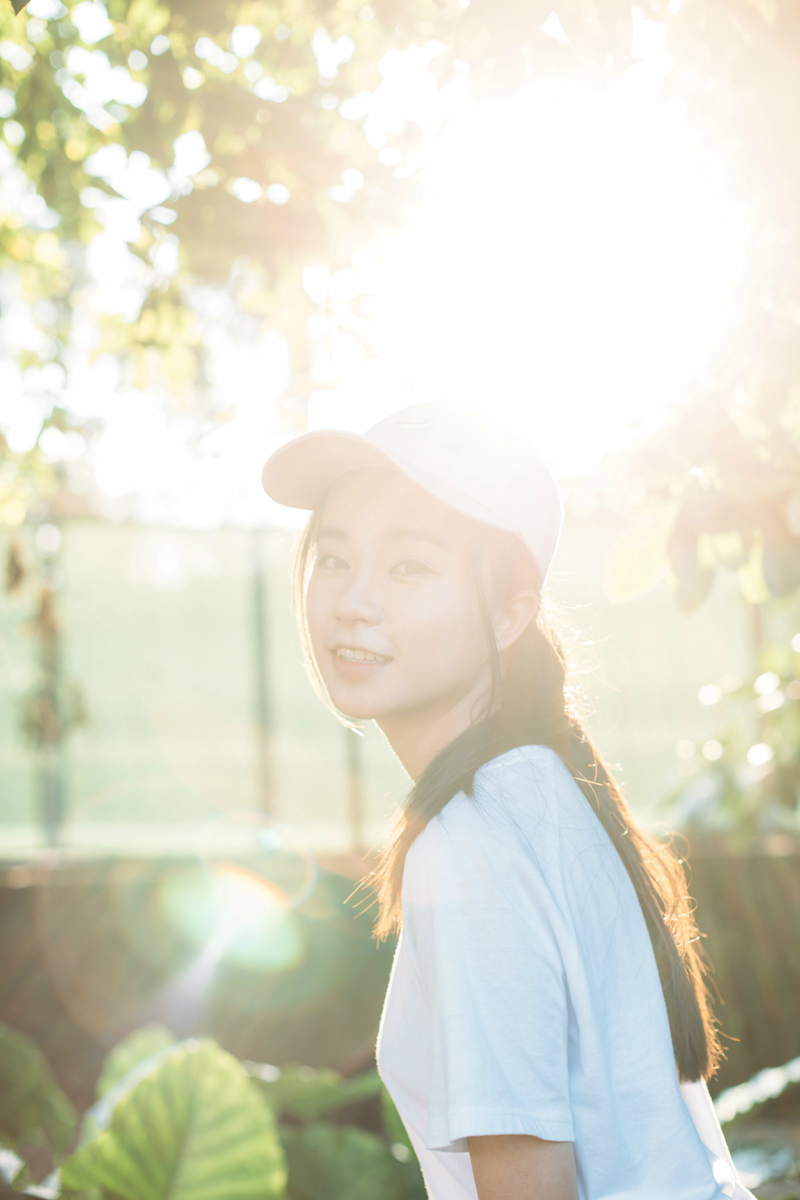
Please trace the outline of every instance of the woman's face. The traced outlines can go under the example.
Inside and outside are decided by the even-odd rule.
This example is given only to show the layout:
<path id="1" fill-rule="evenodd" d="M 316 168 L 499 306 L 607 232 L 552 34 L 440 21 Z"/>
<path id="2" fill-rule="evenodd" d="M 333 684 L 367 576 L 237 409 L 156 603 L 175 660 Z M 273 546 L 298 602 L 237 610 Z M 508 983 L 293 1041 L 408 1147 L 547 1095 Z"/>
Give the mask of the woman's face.
<path id="1" fill-rule="evenodd" d="M 315 560 L 307 592 L 307 620 L 314 658 L 334 706 L 348 717 L 377 720 L 408 716 L 441 716 L 471 693 L 484 677 L 489 686 L 489 659 L 471 560 L 471 523 L 394 470 L 371 469 L 349 472 L 332 488 L 322 514 Z"/>

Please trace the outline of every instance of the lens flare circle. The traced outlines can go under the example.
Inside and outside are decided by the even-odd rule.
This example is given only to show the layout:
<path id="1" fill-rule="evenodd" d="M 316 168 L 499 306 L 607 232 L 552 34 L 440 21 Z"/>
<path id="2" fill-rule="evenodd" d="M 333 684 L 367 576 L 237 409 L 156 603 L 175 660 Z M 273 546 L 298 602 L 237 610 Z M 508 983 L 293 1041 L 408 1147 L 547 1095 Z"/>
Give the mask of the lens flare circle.
<path id="1" fill-rule="evenodd" d="M 219 961 L 224 959 L 239 966 L 261 969 L 284 969 L 297 963 L 302 956 L 304 945 L 302 931 L 291 910 L 291 904 L 286 894 L 256 873 L 236 864 L 216 864 L 207 871 L 176 874 L 164 882 L 160 898 L 163 914 L 179 932 L 203 951 L 206 957 Z"/>
<path id="2" fill-rule="evenodd" d="M 317 879 L 317 865 L 302 840 L 286 825 L 257 812 L 246 810 L 222 815 L 200 829 L 197 840 L 197 868 L 166 880 L 161 893 L 162 910 L 177 932 L 208 954 L 236 965 L 255 969 L 284 970 L 299 963 L 306 948 L 301 927 L 294 912 L 310 897 Z"/>
<path id="3" fill-rule="evenodd" d="M 284 975 L 307 958 L 307 933 L 297 910 L 313 895 L 318 866 L 300 836 L 287 825 L 245 808 L 232 810 L 237 797 L 202 778 L 149 773 L 98 791 L 72 810 L 61 832 L 60 845 L 43 851 L 37 865 L 34 910 L 37 950 L 60 1004 L 76 1025 L 103 1041 L 114 1039 L 142 1020 L 158 1019 L 185 1033 L 197 1025 L 211 1000 L 228 1002 L 232 993 L 229 971 L 247 971 L 254 978 Z"/>

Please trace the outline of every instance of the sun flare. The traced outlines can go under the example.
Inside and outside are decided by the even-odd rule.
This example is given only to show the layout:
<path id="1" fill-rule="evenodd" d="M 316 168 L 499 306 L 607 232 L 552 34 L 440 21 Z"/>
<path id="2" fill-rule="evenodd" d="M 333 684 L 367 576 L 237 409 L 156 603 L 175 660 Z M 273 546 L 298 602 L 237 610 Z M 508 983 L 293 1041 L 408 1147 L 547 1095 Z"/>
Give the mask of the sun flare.
<path id="1" fill-rule="evenodd" d="M 658 85 L 668 65 L 658 53 L 630 69 L 602 94 L 575 84 L 548 85 L 515 100 L 475 103 L 466 98 L 426 149 L 427 201 L 402 233 L 382 245 L 374 270 L 373 339 L 385 377 L 404 381 L 423 394 L 447 396 L 490 413 L 501 423 L 530 433 L 566 476 L 581 472 L 625 438 L 628 424 L 648 420 L 684 393 L 716 351 L 734 319 L 736 290 L 747 246 L 747 214 L 720 150 L 695 140 L 680 107 L 658 104 Z M 350 371 L 339 394 L 345 409 L 348 395 L 376 396 L 374 372 L 361 384 L 362 367 Z M 330 424 L 335 405 L 320 401 L 320 421 Z"/>

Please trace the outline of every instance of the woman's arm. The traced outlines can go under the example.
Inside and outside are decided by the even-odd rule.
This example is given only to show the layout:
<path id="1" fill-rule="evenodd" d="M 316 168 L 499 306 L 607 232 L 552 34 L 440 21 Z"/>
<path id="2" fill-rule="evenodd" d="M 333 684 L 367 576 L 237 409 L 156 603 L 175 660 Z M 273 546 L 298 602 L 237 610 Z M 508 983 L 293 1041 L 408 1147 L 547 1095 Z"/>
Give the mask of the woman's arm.
<path id="1" fill-rule="evenodd" d="M 578 1200 L 577 1181 L 573 1145 L 570 1141 L 550 1141 L 527 1135 L 515 1135 L 469 1136 L 468 1145 L 479 1200 Z"/>

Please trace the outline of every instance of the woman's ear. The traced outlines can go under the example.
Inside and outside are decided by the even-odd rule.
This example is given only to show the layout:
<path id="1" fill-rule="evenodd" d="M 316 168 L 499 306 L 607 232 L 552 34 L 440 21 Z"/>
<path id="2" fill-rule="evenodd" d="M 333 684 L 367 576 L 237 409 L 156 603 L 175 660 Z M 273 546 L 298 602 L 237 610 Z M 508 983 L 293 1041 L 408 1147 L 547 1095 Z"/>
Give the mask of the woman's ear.
<path id="1" fill-rule="evenodd" d="M 521 590 L 514 593 L 497 614 L 493 621 L 498 650 L 502 652 L 514 644 L 537 615 L 540 602 L 540 592 L 532 590 Z"/>

